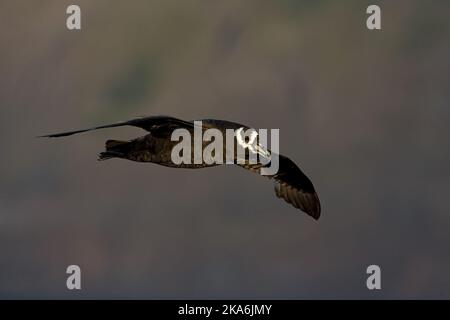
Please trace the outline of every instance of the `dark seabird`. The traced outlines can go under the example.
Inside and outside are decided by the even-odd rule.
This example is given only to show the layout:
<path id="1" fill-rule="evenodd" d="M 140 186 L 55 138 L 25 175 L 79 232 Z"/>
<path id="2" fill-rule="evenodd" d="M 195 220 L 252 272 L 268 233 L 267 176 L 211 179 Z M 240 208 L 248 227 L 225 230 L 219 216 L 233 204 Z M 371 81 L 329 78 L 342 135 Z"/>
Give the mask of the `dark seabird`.
<path id="1" fill-rule="evenodd" d="M 86 129 L 59 133 L 46 135 L 41 137 L 62 137 L 99 129 L 126 126 L 131 126 L 142 128 L 150 133 L 146 135 L 129 141 L 110 140 L 106 141 L 106 150 L 99 155 L 99 160 L 105 160 L 113 158 L 120 158 L 140 162 L 149 162 L 165 166 L 177 168 L 201 168 L 214 166 L 218 163 L 208 164 L 204 162 L 196 164 L 192 160 L 190 164 L 183 163 L 175 164 L 171 157 L 173 147 L 180 142 L 171 140 L 172 132 L 176 129 L 185 129 L 194 136 L 195 121 L 186 121 L 166 116 L 150 116 Z M 321 210 L 319 198 L 310 179 L 306 176 L 294 162 L 287 157 L 278 154 L 279 168 L 275 174 L 266 176 L 275 180 L 275 192 L 277 197 L 282 198 L 291 205 L 303 211 L 316 220 L 320 217 Z M 201 121 L 202 125 L 201 132 L 213 128 L 222 132 L 224 137 L 227 129 L 237 130 L 250 129 L 249 127 L 233 122 L 221 120 L 206 119 Z M 237 165 L 254 172 L 260 173 L 262 168 L 268 164 L 254 163 L 245 162 Z M 261 148 L 255 151 L 262 154 L 271 153 L 268 149 Z M 212 142 L 202 141 L 204 147 Z M 191 158 L 194 159 L 194 148 L 191 148 L 192 152 Z M 236 158 L 237 152 L 234 152 Z"/>

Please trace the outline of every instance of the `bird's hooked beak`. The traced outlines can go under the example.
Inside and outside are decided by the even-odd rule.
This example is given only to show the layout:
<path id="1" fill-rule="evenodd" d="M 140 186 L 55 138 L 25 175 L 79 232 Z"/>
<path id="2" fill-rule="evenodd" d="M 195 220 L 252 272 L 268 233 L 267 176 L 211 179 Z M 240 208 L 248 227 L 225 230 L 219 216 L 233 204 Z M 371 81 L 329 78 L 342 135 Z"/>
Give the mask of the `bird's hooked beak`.
<path id="1" fill-rule="evenodd" d="M 271 155 L 270 151 L 266 150 L 268 149 L 263 146 L 263 145 L 259 143 L 255 143 L 253 146 L 254 150 L 251 151 L 255 152 L 264 157 L 270 159 Z"/>

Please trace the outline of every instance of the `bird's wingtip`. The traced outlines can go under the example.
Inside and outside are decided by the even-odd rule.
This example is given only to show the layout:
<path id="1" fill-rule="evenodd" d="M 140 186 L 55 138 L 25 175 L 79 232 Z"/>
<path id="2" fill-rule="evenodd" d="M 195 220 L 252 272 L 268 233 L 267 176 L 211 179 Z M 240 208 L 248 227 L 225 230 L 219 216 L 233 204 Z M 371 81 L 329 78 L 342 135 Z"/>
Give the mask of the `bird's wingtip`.
<path id="1" fill-rule="evenodd" d="M 318 221 L 321 215 L 321 212 L 319 211 L 311 211 L 309 212 L 305 212 L 310 216 L 315 220 Z"/>
<path id="2" fill-rule="evenodd" d="M 321 206 L 319 198 L 316 192 L 314 192 L 314 202 L 313 207 L 308 214 L 317 221 L 320 218 L 321 214 Z"/>

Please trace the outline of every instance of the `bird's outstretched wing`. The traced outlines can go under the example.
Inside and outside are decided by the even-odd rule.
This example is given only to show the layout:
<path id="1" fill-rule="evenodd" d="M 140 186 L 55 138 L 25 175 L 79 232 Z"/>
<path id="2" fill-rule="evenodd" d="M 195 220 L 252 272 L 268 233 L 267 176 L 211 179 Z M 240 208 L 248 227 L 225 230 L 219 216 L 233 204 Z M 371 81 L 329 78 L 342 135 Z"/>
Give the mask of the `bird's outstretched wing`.
<path id="1" fill-rule="evenodd" d="M 279 155 L 279 171 L 272 177 L 276 180 L 275 187 L 275 192 L 278 198 L 282 198 L 287 202 L 303 211 L 315 219 L 319 219 L 321 212 L 320 202 L 317 194 L 311 181 L 300 169 L 293 161 L 286 157 Z"/>
<path id="2" fill-rule="evenodd" d="M 168 127 L 173 127 L 174 129 L 178 127 L 187 128 L 193 128 L 193 123 L 179 119 L 167 116 L 151 116 L 149 117 L 143 117 L 121 122 L 84 129 L 52 134 L 40 136 L 38 137 L 61 137 L 68 136 L 76 134 L 100 129 L 116 127 L 125 126 L 132 126 L 144 129 L 145 130 L 151 132 L 151 130 L 156 129 L 161 126 Z"/>
<path id="3" fill-rule="evenodd" d="M 275 190 L 276 196 L 283 199 L 288 203 L 306 213 L 310 216 L 317 220 L 320 216 L 321 210 L 320 202 L 317 194 L 311 181 L 300 169 L 294 162 L 285 156 L 279 155 L 279 168 L 277 173 L 271 176 L 269 175 L 266 177 L 275 179 Z M 245 164 L 241 167 L 243 167 L 254 172 L 260 173 L 262 165 L 260 164 L 253 165 Z"/>

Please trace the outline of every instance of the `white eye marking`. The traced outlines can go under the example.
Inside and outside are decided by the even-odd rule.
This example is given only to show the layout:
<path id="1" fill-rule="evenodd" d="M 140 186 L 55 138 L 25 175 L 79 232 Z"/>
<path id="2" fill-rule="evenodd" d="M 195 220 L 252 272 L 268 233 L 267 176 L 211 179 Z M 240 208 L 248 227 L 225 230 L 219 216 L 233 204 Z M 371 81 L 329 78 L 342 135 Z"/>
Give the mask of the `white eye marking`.
<path id="1" fill-rule="evenodd" d="M 247 129 L 244 133 L 244 128 L 242 127 L 236 130 L 236 136 L 238 144 L 245 149 L 247 149 L 253 153 L 258 154 L 263 157 L 267 159 L 271 159 L 271 153 L 264 146 L 257 142 L 257 137 L 259 136 L 257 131 L 253 129 Z M 245 138 L 249 138 L 246 143 Z"/>
<path id="2" fill-rule="evenodd" d="M 236 130 L 236 135 L 237 141 L 243 148 L 247 148 L 252 149 L 253 145 L 255 144 L 258 133 L 253 129 L 248 129 L 246 133 L 250 130 L 250 136 L 247 135 L 243 132 L 244 128 L 242 127 Z M 248 138 L 248 142 L 244 141 L 247 136 Z"/>

